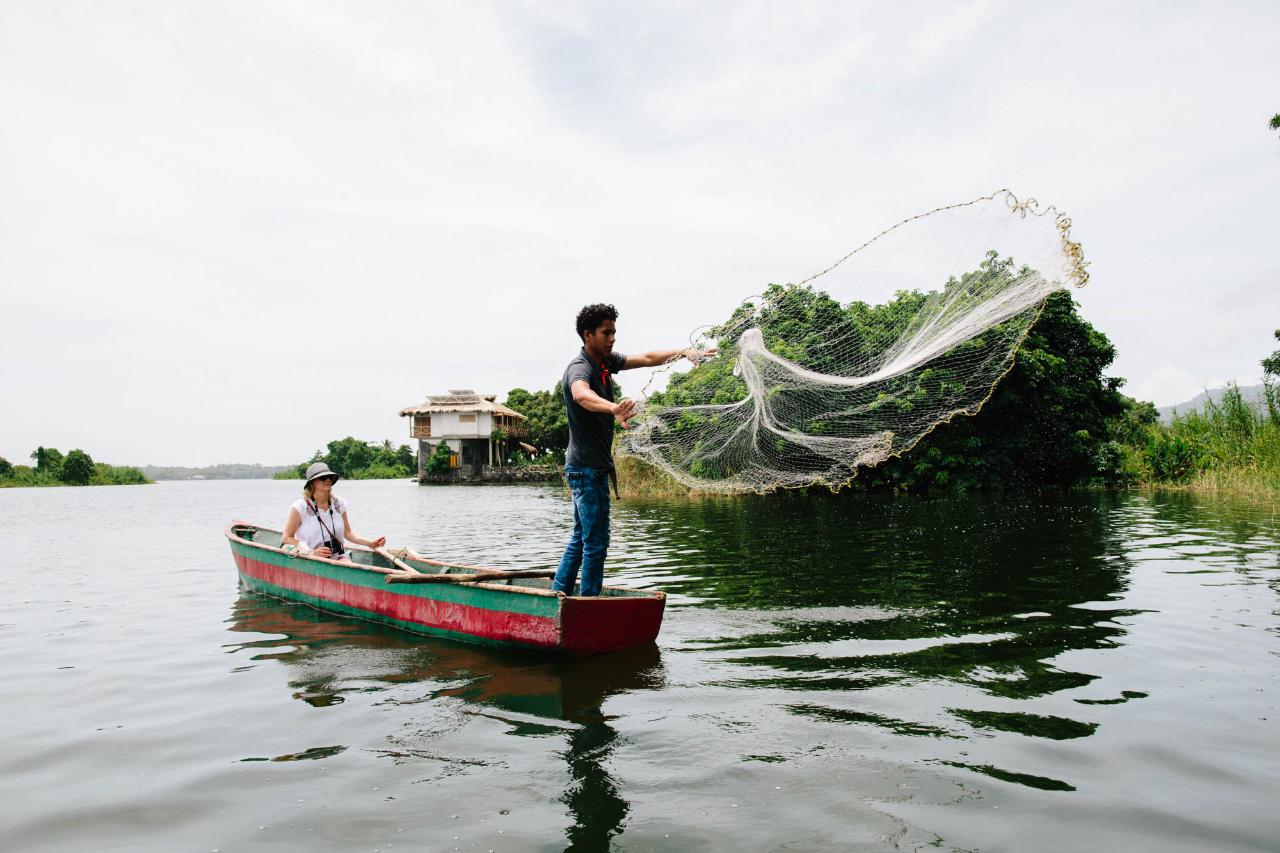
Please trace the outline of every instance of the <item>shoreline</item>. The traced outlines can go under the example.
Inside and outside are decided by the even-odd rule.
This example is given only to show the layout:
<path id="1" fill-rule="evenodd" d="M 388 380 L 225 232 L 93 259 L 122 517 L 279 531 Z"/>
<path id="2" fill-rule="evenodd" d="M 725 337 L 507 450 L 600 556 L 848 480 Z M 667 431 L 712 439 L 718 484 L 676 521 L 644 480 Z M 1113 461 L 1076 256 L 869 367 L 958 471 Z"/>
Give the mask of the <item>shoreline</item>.
<path id="1" fill-rule="evenodd" d="M 147 480 L 140 482 L 93 482 L 82 484 L 76 484 L 61 482 L 42 482 L 38 483 L 18 482 L 11 480 L 0 480 L 0 489 L 39 488 L 54 488 L 58 487 L 73 488 L 87 488 L 103 486 L 123 486 L 146 485 L 155 485 L 157 481 Z"/>

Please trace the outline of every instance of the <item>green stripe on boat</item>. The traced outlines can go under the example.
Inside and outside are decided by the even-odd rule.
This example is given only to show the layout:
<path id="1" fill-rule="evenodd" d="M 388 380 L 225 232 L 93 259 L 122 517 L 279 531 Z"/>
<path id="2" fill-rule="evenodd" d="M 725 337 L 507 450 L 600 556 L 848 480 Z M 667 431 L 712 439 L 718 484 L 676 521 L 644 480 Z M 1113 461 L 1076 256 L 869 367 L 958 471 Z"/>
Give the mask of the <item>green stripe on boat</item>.
<path id="1" fill-rule="evenodd" d="M 231 541 L 234 554 L 259 562 L 351 585 L 382 590 L 406 596 L 475 607 L 486 610 L 537 616 L 553 617 L 558 614 L 559 602 L 557 597 L 499 592 L 474 585 L 442 584 L 387 584 L 382 574 L 357 568 L 347 568 L 320 561 L 291 557 L 272 549 Z"/>

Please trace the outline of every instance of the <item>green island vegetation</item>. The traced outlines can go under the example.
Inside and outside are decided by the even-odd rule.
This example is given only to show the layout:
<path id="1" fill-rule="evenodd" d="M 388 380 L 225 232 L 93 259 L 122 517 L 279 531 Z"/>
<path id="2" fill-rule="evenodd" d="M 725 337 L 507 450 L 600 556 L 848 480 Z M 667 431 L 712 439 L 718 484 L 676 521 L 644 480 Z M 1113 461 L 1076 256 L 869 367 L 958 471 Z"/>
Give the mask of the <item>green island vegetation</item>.
<path id="1" fill-rule="evenodd" d="M 905 454 L 858 473 L 845 491 L 908 493 L 1050 487 L 1181 488 L 1280 500 L 1280 349 L 1264 361 L 1263 404 L 1250 405 L 1233 385 L 1217 400 L 1161 424 L 1155 407 L 1120 393 L 1125 380 L 1104 375 L 1117 354 L 1109 339 L 1080 316 L 1071 293 L 1062 290 L 1049 297 L 1018 349 L 1013 364 L 978 414 L 941 424 Z M 927 294 L 904 290 L 882 306 L 856 302 L 844 307 L 814 288 L 784 288 L 775 284 L 765 294 L 787 322 L 770 324 L 765 344 L 789 358 L 821 371 L 821 358 L 810 353 L 831 335 L 833 319 L 867 340 L 883 339 L 904 327 Z M 697 400 L 737 401 L 746 389 L 732 373 L 735 342 L 732 335 L 721 341 L 722 355 L 672 379 L 667 389 L 650 397 L 649 406 L 684 405 Z M 630 494 L 686 494 L 689 490 L 643 460 L 621 454 L 618 458 L 620 480 Z"/>
<path id="2" fill-rule="evenodd" d="M 415 455 L 408 445 L 393 446 L 389 439 L 379 443 L 369 443 L 350 436 L 328 442 L 325 452 L 318 449 L 310 459 L 274 474 L 273 480 L 303 479 L 308 466 L 316 462 L 323 462 L 340 477 L 347 479 L 393 479 L 413 476 L 417 472 Z"/>
<path id="3" fill-rule="evenodd" d="M 104 485 L 131 485 L 153 483 L 137 467 L 115 466 L 95 461 L 82 449 L 72 449 L 65 456 L 55 448 L 40 446 L 29 455 L 36 466 L 14 465 L 0 456 L 0 487 L 79 486 Z"/>

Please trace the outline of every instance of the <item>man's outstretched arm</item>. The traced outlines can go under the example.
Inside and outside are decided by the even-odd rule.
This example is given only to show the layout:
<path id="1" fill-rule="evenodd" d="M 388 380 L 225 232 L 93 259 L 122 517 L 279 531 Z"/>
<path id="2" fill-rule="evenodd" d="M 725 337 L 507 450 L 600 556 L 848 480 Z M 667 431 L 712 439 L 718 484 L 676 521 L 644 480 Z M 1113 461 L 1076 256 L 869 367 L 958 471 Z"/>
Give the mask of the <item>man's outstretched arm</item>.
<path id="1" fill-rule="evenodd" d="M 709 358 L 717 355 L 718 349 L 699 350 L 692 348 L 653 351 L 647 353 L 627 356 L 622 369 L 660 366 L 677 360 L 681 358 L 687 358 L 695 365 L 705 358 Z"/>

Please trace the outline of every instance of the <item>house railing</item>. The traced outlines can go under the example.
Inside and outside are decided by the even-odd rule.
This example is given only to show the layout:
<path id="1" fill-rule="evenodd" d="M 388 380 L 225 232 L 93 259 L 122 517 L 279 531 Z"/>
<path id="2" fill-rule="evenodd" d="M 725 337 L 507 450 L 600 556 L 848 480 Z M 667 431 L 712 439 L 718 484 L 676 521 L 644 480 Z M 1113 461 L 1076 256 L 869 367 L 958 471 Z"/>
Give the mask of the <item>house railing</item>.
<path id="1" fill-rule="evenodd" d="M 415 423 L 410 426 L 410 437 L 417 439 L 432 439 L 431 422 L 421 424 Z M 528 430 L 524 425 L 510 424 L 497 424 L 494 428 L 504 430 L 511 438 L 525 438 L 528 434 Z M 467 435 L 472 433 L 468 431 L 462 434 Z M 485 437 L 475 433 L 476 437 Z"/>

